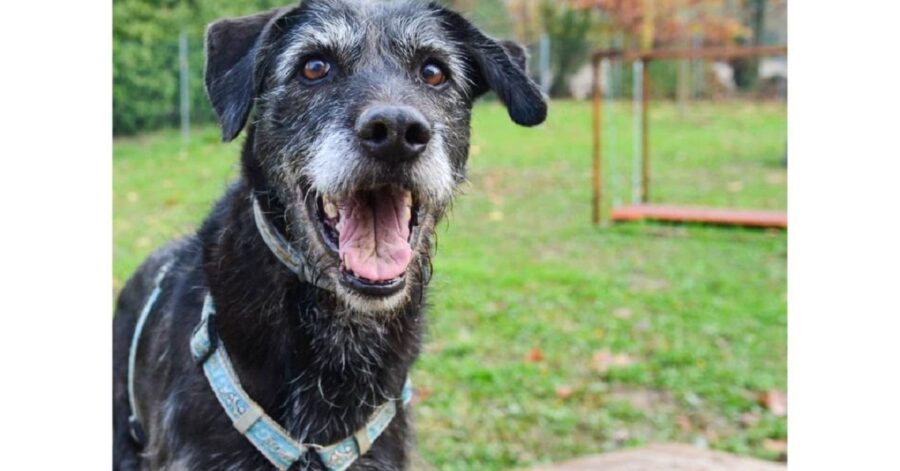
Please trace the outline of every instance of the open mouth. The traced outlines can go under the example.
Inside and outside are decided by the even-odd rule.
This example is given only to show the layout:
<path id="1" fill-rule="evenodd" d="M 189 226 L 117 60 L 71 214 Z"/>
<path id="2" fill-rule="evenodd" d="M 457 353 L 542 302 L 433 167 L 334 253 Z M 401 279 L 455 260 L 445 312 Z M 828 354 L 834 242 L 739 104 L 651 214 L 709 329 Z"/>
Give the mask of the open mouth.
<path id="1" fill-rule="evenodd" d="M 325 244 L 341 261 L 340 283 L 364 295 L 381 297 L 396 293 L 404 288 L 406 271 L 413 257 L 413 234 L 418 222 L 415 202 L 410 191 L 392 186 L 387 186 L 372 190 L 362 190 L 342 198 L 321 195 L 316 202 L 320 233 Z"/>

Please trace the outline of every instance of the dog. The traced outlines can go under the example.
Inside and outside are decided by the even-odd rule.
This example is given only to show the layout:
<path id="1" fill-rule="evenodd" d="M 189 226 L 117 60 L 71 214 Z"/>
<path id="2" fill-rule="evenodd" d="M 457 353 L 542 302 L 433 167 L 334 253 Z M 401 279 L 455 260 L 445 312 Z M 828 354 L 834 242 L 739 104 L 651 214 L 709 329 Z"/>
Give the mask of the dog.
<path id="1" fill-rule="evenodd" d="M 159 249 L 146 260 L 120 292 L 114 318 L 114 469 L 119 470 L 341 470 L 406 470 L 413 436 L 410 415 L 399 398 L 408 399 L 407 374 L 420 351 L 436 224 L 443 218 L 466 175 L 473 101 L 493 90 L 515 124 L 538 126 L 548 115 L 545 97 L 525 72 L 526 56 L 523 47 L 487 36 L 458 14 L 435 3 L 399 1 L 306 0 L 297 5 L 213 23 L 207 28 L 205 84 L 225 141 L 233 141 L 246 127 L 239 178 L 215 205 L 196 234 Z"/>

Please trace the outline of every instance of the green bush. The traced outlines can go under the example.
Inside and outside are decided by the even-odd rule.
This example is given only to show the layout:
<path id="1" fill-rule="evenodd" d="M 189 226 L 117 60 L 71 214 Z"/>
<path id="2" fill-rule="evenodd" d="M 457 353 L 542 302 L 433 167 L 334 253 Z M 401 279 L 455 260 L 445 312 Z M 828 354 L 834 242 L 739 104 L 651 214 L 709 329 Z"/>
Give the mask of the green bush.
<path id="1" fill-rule="evenodd" d="M 192 123 L 210 122 L 214 117 L 207 100 L 203 83 L 204 52 L 203 39 L 206 25 L 220 17 L 245 15 L 291 3 L 287 0 L 231 0 L 225 4 L 211 0 L 115 0 L 113 6 L 114 18 L 113 37 L 113 132 L 118 135 L 175 126 L 179 124 L 179 34 L 187 34 L 189 47 L 189 88 Z"/>

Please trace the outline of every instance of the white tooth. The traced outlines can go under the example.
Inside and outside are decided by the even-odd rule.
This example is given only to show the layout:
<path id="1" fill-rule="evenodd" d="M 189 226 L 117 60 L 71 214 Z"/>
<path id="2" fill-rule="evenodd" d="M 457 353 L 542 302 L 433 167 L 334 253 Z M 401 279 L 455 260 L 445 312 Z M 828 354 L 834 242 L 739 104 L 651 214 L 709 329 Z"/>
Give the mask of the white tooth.
<path id="1" fill-rule="evenodd" d="M 330 200 L 326 200 L 324 203 L 324 210 L 328 218 L 338 218 L 338 210 L 336 205 Z"/>
<path id="2" fill-rule="evenodd" d="M 407 206 L 404 207 L 404 211 L 403 214 L 404 220 L 408 221 L 411 220 L 411 207 L 407 205 Z"/>
<path id="3" fill-rule="evenodd" d="M 406 207 L 411 207 L 412 205 L 412 199 L 411 192 L 409 191 L 405 191 L 403 195 L 403 202 Z"/>

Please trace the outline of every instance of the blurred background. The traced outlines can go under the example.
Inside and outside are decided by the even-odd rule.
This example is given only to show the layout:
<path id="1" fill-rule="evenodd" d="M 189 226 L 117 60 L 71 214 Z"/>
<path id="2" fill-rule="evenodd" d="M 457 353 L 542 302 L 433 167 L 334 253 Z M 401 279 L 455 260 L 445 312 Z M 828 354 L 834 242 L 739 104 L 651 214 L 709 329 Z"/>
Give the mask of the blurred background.
<path id="1" fill-rule="evenodd" d="M 518 40 L 530 50 L 530 73 L 552 99 L 548 123 L 532 130 L 515 127 L 497 101 L 488 96 L 475 108 L 468 184 L 439 233 L 427 345 L 412 377 L 419 390 L 416 409 L 421 460 L 437 469 L 516 469 L 655 442 L 678 442 L 776 461 L 786 460 L 786 231 L 646 222 L 591 224 L 592 171 L 591 51 L 765 46 L 786 44 L 787 6 L 785 0 L 446 0 L 491 35 Z M 735 59 L 656 60 L 649 62 L 648 133 L 640 127 L 640 71 L 629 61 L 600 62 L 603 214 L 635 200 L 644 134 L 652 155 L 652 203 L 785 211 L 787 190 L 787 60 L 778 55 Z M 287 3 L 267 0 L 114 0 L 114 183 L 114 293 L 118 291 L 143 258 L 167 240 L 192 233 L 238 171 L 239 142 L 223 145 L 202 85 L 204 25 L 220 17 L 250 14 Z"/>
<path id="2" fill-rule="evenodd" d="M 561 1 L 527 0 L 460 0 L 439 2 L 465 13 L 473 22 L 494 36 L 518 40 L 531 51 L 531 74 L 553 98 L 588 98 L 591 88 L 589 68 L 590 51 L 599 48 L 626 49 L 786 44 L 786 0 L 583 0 Z M 203 89 L 203 36 L 206 24 L 221 17 L 249 14 L 287 4 L 276 0 L 114 0 L 114 134 L 127 135 L 181 124 L 182 88 L 186 89 L 190 123 L 206 123 L 214 120 Z M 742 59 L 728 62 L 670 61 L 653 64 L 654 98 L 677 99 L 682 104 L 688 100 L 718 98 L 751 92 L 783 97 L 787 72 L 784 58 L 767 58 L 762 60 Z M 631 81 L 629 69 L 616 78 L 616 84 Z M 625 86 L 616 95 L 630 98 L 632 88 Z"/>

